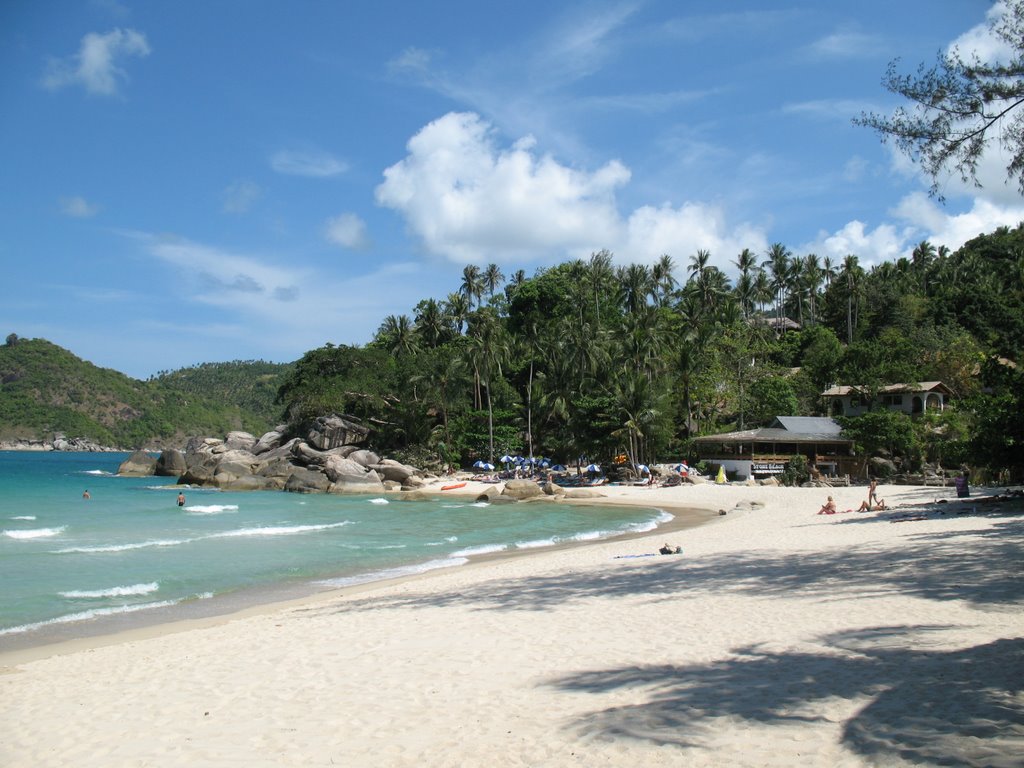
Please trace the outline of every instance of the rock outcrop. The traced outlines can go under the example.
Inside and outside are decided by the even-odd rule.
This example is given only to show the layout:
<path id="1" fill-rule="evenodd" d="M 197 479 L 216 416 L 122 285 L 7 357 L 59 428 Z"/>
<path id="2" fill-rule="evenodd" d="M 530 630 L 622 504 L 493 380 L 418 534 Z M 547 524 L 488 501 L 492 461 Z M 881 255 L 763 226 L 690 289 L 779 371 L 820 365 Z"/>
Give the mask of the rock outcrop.
<path id="1" fill-rule="evenodd" d="M 118 474 L 126 476 L 150 476 L 154 474 L 157 463 L 157 459 L 144 451 L 135 451 L 119 465 Z"/>

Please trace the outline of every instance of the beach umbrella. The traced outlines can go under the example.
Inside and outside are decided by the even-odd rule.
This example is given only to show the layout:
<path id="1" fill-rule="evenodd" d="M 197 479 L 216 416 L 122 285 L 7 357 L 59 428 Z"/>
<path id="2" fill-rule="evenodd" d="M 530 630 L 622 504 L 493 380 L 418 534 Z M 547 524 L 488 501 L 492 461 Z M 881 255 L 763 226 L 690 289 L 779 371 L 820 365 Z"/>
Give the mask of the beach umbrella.
<path id="1" fill-rule="evenodd" d="M 566 466 L 559 464 L 557 464 L 551 467 L 552 471 L 556 471 L 561 472 L 566 470 Z"/>
<path id="2" fill-rule="evenodd" d="M 487 463 L 482 460 L 479 460 L 473 464 L 473 468 L 484 469 L 488 467 Z"/>
<path id="3" fill-rule="evenodd" d="M 484 469 L 490 471 L 495 469 L 495 465 L 488 463 L 484 463 L 482 467 Z"/>
<path id="4" fill-rule="evenodd" d="M 600 466 L 592 463 L 588 465 L 585 469 L 586 472 L 591 473 L 597 473 L 601 472 Z"/>
<path id="5" fill-rule="evenodd" d="M 688 466 L 682 463 L 676 465 L 672 467 L 673 471 L 681 473 L 688 471 Z"/>
<path id="6" fill-rule="evenodd" d="M 545 458 L 540 461 L 540 465 L 543 469 L 550 466 L 550 462 L 549 460 Z"/>
<path id="7" fill-rule="evenodd" d="M 511 462 L 515 460 L 514 459 L 513 457 L 509 455 L 503 455 L 500 460 L 502 463 L 506 463 L 506 464 Z"/>
<path id="8" fill-rule="evenodd" d="M 637 471 L 641 474 L 650 474 L 650 469 L 648 465 L 641 464 L 637 466 Z"/>

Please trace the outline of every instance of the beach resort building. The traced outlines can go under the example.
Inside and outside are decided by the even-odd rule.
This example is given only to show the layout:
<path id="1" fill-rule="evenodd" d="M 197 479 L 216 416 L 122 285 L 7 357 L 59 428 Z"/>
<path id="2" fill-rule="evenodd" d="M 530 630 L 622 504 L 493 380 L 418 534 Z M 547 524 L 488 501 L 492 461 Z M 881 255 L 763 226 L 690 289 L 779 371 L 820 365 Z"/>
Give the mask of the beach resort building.
<path id="1" fill-rule="evenodd" d="M 873 410 L 884 408 L 900 411 L 913 416 L 932 409 L 941 411 L 945 408 L 952 393 L 950 389 L 940 381 L 889 384 L 873 390 L 863 386 L 834 386 L 821 393 L 827 407 L 827 412 L 834 416 L 859 416 Z"/>
<path id="2" fill-rule="evenodd" d="M 730 480 L 759 479 L 782 473 L 794 455 L 806 456 L 809 466 L 815 467 L 821 474 L 831 476 L 857 475 L 863 473 L 864 459 L 854 455 L 854 442 L 842 436 L 841 426 L 830 417 L 814 417 L 778 416 L 768 427 L 700 437 L 694 440 L 694 447 L 700 458 L 716 469 L 723 466 Z"/>

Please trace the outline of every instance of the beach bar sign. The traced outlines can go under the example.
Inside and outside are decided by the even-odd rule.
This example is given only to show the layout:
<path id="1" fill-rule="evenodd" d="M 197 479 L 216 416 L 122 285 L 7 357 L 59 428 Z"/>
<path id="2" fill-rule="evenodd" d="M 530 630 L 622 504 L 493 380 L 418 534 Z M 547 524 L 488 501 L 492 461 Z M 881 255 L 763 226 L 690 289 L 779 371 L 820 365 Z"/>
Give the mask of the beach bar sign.
<path id="1" fill-rule="evenodd" d="M 757 474 L 780 474 L 785 470 L 786 464 L 785 462 L 752 462 L 752 473 Z"/>

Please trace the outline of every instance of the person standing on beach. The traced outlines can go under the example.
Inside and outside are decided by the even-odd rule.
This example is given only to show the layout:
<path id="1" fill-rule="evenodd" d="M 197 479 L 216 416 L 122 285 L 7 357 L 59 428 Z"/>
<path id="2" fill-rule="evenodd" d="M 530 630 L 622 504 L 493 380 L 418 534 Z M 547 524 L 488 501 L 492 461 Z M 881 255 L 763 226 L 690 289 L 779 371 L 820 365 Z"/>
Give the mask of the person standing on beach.
<path id="1" fill-rule="evenodd" d="M 871 477 L 869 488 L 869 493 L 867 501 L 868 507 L 871 507 L 878 504 L 879 500 L 877 494 L 877 478 Z"/>

